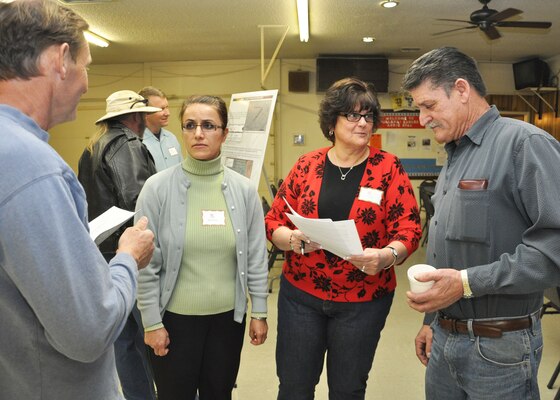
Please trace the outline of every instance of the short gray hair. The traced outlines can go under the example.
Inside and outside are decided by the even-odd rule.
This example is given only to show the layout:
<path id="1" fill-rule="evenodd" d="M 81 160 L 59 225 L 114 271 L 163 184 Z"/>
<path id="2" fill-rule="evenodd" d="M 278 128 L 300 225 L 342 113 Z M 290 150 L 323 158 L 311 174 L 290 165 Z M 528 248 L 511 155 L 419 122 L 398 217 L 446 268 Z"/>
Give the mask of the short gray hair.
<path id="1" fill-rule="evenodd" d="M 476 61 L 471 57 L 461 52 L 457 48 L 451 47 L 443 47 L 433 50 L 423 55 L 413 62 L 406 73 L 402 83 L 402 88 L 406 91 L 410 91 L 418 87 L 428 80 L 435 87 L 443 87 L 448 97 L 457 79 L 462 78 L 469 82 L 480 96 L 484 97 L 486 94 L 486 87 L 478 68 Z"/>

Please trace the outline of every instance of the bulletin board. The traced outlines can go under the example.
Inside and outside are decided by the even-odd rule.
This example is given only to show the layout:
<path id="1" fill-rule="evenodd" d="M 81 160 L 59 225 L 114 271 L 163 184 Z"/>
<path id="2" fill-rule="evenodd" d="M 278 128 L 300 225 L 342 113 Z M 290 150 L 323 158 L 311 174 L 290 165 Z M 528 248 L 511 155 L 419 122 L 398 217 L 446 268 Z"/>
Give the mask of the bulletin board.
<path id="1" fill-rule="evenodd" d="M 437 178 L 446 159 L 446 154 L 442 145 L 438 144 L 435 140 L 431 129 L 426 129 L 420 124 L 419 117 L 419 112 L 396 112 L 389 110 L 383 110 L 381 122 L 375 135 L 373 136 L 371 145 L 382 149 L 398 156 L 402 163 L 405 170 L 411 179 L 428 179 Z"/>

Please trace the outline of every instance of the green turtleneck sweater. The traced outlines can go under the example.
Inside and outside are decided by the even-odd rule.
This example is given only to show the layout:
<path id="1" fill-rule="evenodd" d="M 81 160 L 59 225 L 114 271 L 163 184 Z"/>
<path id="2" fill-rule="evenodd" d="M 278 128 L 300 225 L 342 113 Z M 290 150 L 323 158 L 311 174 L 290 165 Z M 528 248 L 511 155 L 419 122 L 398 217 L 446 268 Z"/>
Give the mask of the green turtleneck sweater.
<path id="1" fill-rule="evenodd" d="M 222 190 L 223 170 L 220 157 L 207 161 L 196 160 L 187 155 L 182 164 L 183 169 L 191 183 L 187 193 L 185 245 L 177 281 L 167 309 L 172 312 L 183 315 L 207 315 L 225 312 L 234 309 L 235 297 L 236 259 L 235 237 Z"/>

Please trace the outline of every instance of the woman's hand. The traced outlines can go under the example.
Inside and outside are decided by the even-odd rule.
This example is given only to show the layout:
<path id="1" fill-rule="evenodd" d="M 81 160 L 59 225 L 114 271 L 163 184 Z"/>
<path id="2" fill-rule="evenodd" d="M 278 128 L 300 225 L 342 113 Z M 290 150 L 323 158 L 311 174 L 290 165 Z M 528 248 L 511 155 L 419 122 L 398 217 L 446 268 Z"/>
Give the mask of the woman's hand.
<path id="1" fill-rule="evenodd" d="M 298 254 L 304 255 L 303 254 L 319 250 L 322 248 L 320 244 L 309 240 L 309 238 L 299 230 L 295 230 L 291 231 L 288 242 L 290 249 Z"/>
<path id="2" fill-rule="evenodd" d="M 249 336 L 251 339 L 251 344 L 256 345 L 260 345 L 265 342 L 267 337 L 268 327 L 266 320 L 264 319 L 259 320 L 251 318 L 249 330 Z"/>
<path id="3" fill-rule="evenodd" d="M 160 356 L 165 356 L 169 351 L 168 347 L 170 343 L 168 332 L 165 328 L 161 328 L 151 331 L 145 332 L 144 337 L 145 344 L 151 347 L 154 351 L 155 355 Z"/>
<path id="4" fill-rule="evenodd" d="M 362 255 L 354 255 L 347 258 L 346 260 L 351 263 L 367 275 L 374 275 L 378 273 L 386 267 L 391 264 L 394 259 L 390 250 L 384 248 L 380 249 L 366 248 Z"/>

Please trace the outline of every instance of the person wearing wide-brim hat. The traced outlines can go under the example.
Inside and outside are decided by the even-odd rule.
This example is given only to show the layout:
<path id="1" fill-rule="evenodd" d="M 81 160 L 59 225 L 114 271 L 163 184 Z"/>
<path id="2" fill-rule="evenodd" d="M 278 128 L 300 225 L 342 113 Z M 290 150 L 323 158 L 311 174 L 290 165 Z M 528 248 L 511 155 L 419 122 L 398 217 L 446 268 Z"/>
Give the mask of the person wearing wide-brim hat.
<path id="1" fill-rule="evenodd" d="M 111 94 L 106 100 L 106 113 L 94 123 L 99 127 L 96 134 L 91 138 L 79 161 L 78 178 L 85 190 L 88 204 L 88 214 L 90 221 L 113 206 L 131 211 L 135 209 L 137 197 L 147 178 L 156 173 L 154 162 L 146 147 L 142 143 L 142 138 L 146 125 L 145 114 L 161 111 L 160 108 L 147 106 L 148 100 L 131 90 L 122 90 Z M 135 305 L 121 334 L 115 343 L 115 353 L 117 370 L 125 398 L 130 399 L 155 399 L 152 377 L 146 356 L 140 315 Z M 129 224 L 120 229 L 98 246 L 106 259 L 111 259 L 115 254 L 120 235 Z"/>

